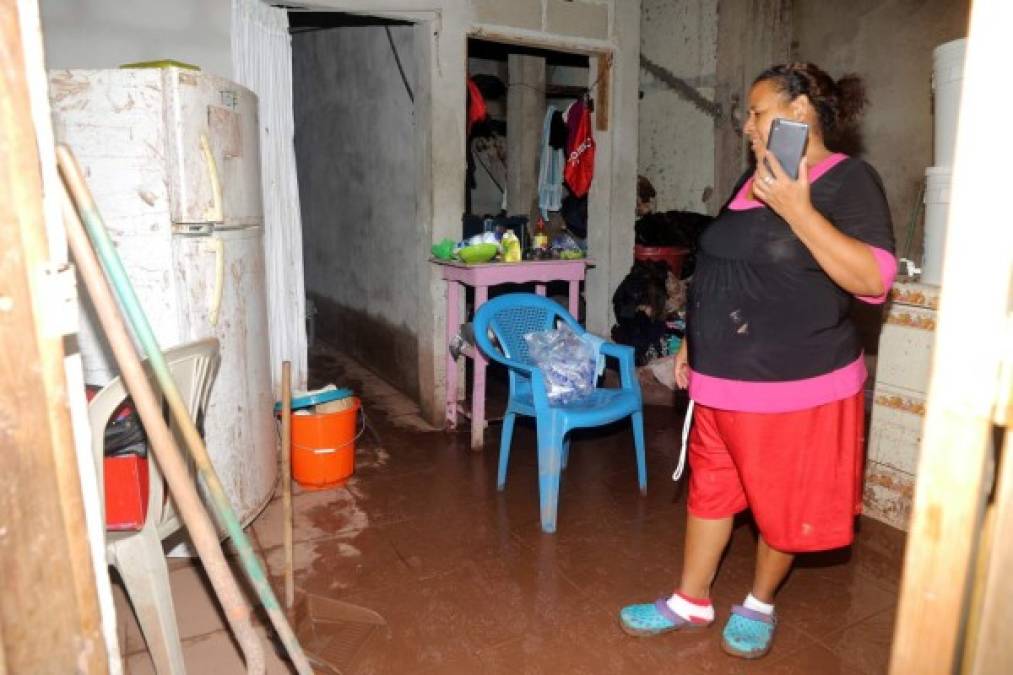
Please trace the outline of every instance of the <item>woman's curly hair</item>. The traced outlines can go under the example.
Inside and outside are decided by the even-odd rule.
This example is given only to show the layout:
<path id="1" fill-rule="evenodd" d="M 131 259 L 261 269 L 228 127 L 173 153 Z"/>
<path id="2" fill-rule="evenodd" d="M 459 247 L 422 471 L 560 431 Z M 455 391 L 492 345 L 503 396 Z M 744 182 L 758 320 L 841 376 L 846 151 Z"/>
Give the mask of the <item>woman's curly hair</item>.
<path id="1" fill-rule="evenodd" d="M 867 102 L 863 83 L 857 75 L 848 74 L 835 81 L 830 75 L 812 63 L 794 62 L 774 66 L 762 72 L 754 81 L 754 85 L 762 81 L 771 81 L 777 90 L 787 96 L 789 101 L 805 94 L 816 111 L 819 124 L 819 131 L 828 144 L 833 143 L 849 133 L 856 125 Z"/>

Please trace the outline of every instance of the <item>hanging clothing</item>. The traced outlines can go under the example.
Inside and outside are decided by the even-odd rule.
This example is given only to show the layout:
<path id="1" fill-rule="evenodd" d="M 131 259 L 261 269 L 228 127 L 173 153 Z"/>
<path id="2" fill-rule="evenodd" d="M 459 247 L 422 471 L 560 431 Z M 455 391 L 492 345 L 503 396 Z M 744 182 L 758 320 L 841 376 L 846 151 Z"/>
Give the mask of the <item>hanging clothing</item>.
<path id="1" fill-rule="evenodd" d="M 480 90 L 473 80 L 469 77 L 467 80 L 467 134 L 470 136 L 473 125 L 487 118 L 487 106 Z"/>
<path id="2" fill-rule="evenodd" d="M 586 196 L 578 198 L 569 193 L 562 201 L 561 209 L 560 213 L 564 220 L 567 229 L 574 235 L 582 239 L 586 239 L 587 235 L 588 211 L 588 200 Z"/>
<path id="3" fill-rule="evenodd" d="M 549 106 L 546 113 L 543 123 L 542 145 L 538 186 L 538 194 L 539 206 L 543 218 L 549 221 L 549 212 L 560 210 L 562 201 L 563 172 L 565 161 L 564 151 L 552 147 L 550 142 L 553 116 L 558 112 L 554 106 Z"/>
<path id="4" fill-rule="evenodd" d="M 566 151 L 568 147 L 568 140 L 569 130 L 566 124 L 562 113 L 557 110 L 552 117 L 549 143 L 553 148 Z"/>
<path id="5" fill-rule="evenodd" d="M 581 98 L 568 110 L 567 123 L 569 134 L 567 149 L 567 157 L 564 172 L 565 181 L 572 194 L 577 197 L 582 197 L 588 193 L 594 172 L 595 147 L 589 106 L 586 99 Z"/>
<path id="6" fill-rule="evenodd" d="M 580 97 L 566 106 L 562 113 L 563 122 L 568 125 L 568 135 L 569 133 L 569 123 L 571 112 L 574 108 L 577 102 L 578 101 L 582 100 Z"/>

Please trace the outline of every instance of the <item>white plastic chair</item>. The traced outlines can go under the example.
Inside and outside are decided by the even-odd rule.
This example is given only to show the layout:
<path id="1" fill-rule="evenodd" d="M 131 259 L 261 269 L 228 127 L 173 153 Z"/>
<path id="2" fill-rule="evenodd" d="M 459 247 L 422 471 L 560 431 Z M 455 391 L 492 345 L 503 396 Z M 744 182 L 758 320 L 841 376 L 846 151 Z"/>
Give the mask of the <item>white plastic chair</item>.
<path id="1" fill-rule="evenodd" d="M 181 644 L 172 599 L 162 540 L 181 530 L 181 523 L 167 493 L 165 483 L 153 454 L 149 452 L 149 489 L 148 508 L 143 528 L 138 531 L 106 531 L 107 563 L 117 569 L 124 582 L 157 672 L 174 675 L 185 673 Z M 219 363 L 219 344 L 217 339 L 211 338 L 169 349 L 164 353 L 167 363 L 191 417 L 199 423 L 207 404 L 208 397 Z M 122 380 L 118 376 L 96 394 L 89 405 L 89 417 L 92 433 L 92 447 L 100 485 L 100 494 L 104 494 L 104 433 L 110 418 L 129 395 Z M 175 436 L 180 450 L 185 453 L 185 446 L 175 424 L 169 419 L 169 425 Z M 144 362 L 155 391 L 160 394 L 155 378 Z M 103 519 L 105 515 L 105 505 L 103 500 Z"/>

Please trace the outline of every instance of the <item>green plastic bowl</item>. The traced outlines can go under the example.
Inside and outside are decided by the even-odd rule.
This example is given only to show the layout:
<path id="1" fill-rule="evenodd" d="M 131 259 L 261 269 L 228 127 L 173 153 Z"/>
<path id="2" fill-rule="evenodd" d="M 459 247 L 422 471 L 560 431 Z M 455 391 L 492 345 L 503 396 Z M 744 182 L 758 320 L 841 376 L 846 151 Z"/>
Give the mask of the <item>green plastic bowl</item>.
<path id="1" fill-rule="evenodd" d="M 497 244 L 479 244 L 462 248 L 457 252 L 462 261 L 469 264 L 485 263 L 491 260 L 497 255 L 499 248 Z"/>

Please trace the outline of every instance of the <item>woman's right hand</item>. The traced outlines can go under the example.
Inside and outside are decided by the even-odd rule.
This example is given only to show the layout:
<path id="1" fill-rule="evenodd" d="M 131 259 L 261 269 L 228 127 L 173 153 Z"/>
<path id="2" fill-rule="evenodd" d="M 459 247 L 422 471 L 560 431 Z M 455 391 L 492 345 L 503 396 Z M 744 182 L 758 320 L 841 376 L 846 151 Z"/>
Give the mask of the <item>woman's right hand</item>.
<path id="1" fill-rule="evenodd" d="M 688 347 L 688 341 L 684 338 L 681 344 L 675 359 L 675 377 L 676 385 L 681 389 L 687 389 L 689 382 Z"/>

